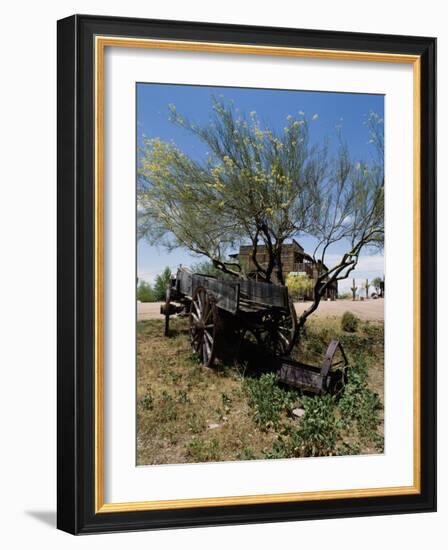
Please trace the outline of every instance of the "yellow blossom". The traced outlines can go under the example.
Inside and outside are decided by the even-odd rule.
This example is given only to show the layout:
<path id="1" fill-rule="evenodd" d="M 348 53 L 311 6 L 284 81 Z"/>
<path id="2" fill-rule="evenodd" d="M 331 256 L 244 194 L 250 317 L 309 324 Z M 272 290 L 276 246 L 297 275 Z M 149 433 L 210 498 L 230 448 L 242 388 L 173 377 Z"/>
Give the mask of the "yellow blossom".
<path id="1" fill-rule="evenodd" d="M 256 127 L 254 130 L 254 131 L 256 138 L 260 140 L 263 139 L 264 135 L 260 128 Z"/>

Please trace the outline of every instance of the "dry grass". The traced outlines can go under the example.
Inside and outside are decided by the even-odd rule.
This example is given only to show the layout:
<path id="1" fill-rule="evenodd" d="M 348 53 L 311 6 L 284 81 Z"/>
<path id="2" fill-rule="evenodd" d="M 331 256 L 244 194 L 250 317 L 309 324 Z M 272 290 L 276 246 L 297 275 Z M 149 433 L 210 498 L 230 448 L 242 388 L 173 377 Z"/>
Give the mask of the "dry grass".
<path id="1" fill-rule="evenodd" d="M 220 367 L 205 370 L 192 356 L 186 332 L 186 323 L 180 319 L 172 320 L 172 336 L 168 338 L 163 337 L 162 321 L 143 321 L 138 324 L 137 425 L 138 440 L 137 445 L 138 464 L 178 463 L 260 458 L 270 448 L 275 437 L 275 432 L 264 432 L 255 425 L 242 384 L 242 373 L 236 368 Z"/>
<path id="2" fill-rule="evenodd" d="M 294 430 L 302 422 L 282 409 L 280 413 L 280 422 L 276 427 L 257 424 L 248 393 L 248 384 L 244 381 L 247 375 L 241 367 L 220 365 L 211 369 L 204 369 L 192 356 L 187 333 L 187 322 L 182 319 L 171 319 L 171 337 L 163 337 L 163 322 L 158 319 L 138 322 L 137 342 L 137 463 L 141 465 L 215 461 L 261 459 L 271 456 L 280 434 L 288 430 Z M 326 345 L 333 336 L 340 336 L 351 358 L 359 352 L 367 360 L 369 388 L 378 394 L 382 403 L 384 390 L 382 324 L 362 323 L 356 334 L 341 334 L 339 320 L 315 318 L 308 323 L 307 336 L 294 352 L 303 361 L 308 361 L 315 364 L 321 362 Z M 378 445 L 347 433 L 344 437 L 344 445 L 355 446 L 362 453 L 378 452 Z M 301 404 L 301 395 L 297 391 L 291 395 L 297 404 Z M 383 430 L 381 423 L 378 431 L 381 436 Z"/>

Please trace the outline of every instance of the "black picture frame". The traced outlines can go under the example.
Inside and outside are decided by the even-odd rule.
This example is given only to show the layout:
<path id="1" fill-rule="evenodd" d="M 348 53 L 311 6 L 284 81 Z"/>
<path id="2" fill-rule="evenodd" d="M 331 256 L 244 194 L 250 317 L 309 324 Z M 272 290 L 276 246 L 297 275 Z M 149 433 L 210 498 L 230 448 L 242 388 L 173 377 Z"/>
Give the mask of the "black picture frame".
<path id="1" fill-rule="evenodd" d="M 78 15 L 58 21 L 58 263 L 58 384 L 57 415 L 58 419 L 57 528 L 75 534 L 150 529 L 271 522 L 436 511 L 436 169 L 436 38 L 245 26 Z M 95 513 L 95 345 L 94 338 L 95 326 L 95 193 L 94 40 L 96 35 L 317 49 L 384 53 L 419 56 L 421 73 L 420 176 L 421 253 L 420 372 L 420 427 L 420 492 L 416 494 L 361 497 L 339 499 L 150 510 L 120 511 Z"/>

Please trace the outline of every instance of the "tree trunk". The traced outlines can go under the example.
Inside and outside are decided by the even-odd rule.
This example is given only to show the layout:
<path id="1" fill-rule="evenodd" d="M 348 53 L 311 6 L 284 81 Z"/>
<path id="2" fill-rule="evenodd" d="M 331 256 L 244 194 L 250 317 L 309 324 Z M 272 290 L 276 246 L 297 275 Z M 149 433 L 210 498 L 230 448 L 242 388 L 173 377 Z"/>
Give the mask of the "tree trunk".
<path id="1" fill-rule="evenodd" d="M 279 244 L 275 251 L 275 258 L 276 270 L 277 282 L 282 285 L 286 284 L 285 283 L 283 271 L 282 260 L 282 246 L 283 245 Z"/>

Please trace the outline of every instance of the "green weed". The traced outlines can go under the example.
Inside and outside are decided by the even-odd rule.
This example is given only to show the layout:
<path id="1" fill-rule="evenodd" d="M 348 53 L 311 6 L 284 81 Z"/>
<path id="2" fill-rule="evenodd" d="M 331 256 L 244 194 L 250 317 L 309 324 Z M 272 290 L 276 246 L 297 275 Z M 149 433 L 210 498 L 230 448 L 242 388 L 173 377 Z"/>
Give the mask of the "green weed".
<path id="1" fill-rule="evenodd" d="M 246 448 L 242 450 L 244 451 L 239 452 L 236 457 L 238 461 L 239 460 L 252 460 L 257 458 L 251 449 Z"/>
<path id="2" fill-rule="evenodd" d="M 160 403 L 158 404 L 159 408 L 158 415 L 162 421 L 171 421 L 177 419 L 177 411 L 176 402 L 174 398 L 168 393 L 164 390 L 162 393 Z"/>
<path id="3" fill-rule="evenodd" d="M 348 311 L 345 311 L 341 319 L 341 328 L 343 331 L 352 333 L 357 331 L 359 322 L 359 318 L 352 313 Z"/>
<path id="4" fill-rule="evenodd" d="M 198 434 L 204 431 L 206 426 L 205 427 L 205 422 L 203 418 L 198 415 L 197 413 L 193 412 L 194 413 L 190 413 L 187 417 L 187 424 L 188 430 L 194 434 Z"/>
<path id="5" fill-rule="evenodd" d="M 139 403 L 140 407 L 146 411 L 150 411 L 153 410 L 154 404 L 154 397 L 149 386 L 148 386 L 145 394 L 139 401 Z"/>
<path id="6" fill-rule="evenodd" d="M 274 444 L 272 451 L 266 454 L 266 458 L 278 458 L 330 456 L 335 454 L 336 446 L 340 433 L 341 426 L 336 416 L 335 397 L 328 395 L 318 397 L 302 397 L 302 406 L 306 413 L 301 419 L 299 426 L 287 426 Z"/>
<path id="7" fill-rule="evenodd" d="M 297 393 L 285 390 L 279 387 L 277 383 L 277 376 L 273 373 L 265 373 L 259 378 L 245 379 L 245 386 L 249 400 L 249 404 L 253 409 L 253 414 L 254 420 L 258 425 L 264 429 L 279 426 L 281 412 L 288 412 L 292 409 L 297 401 Z"/>
<path id="8" fill-rule="evenodd" d="M 348 381 L 338 403 L 344 428 L 348 429 L 354 424 L 359 434 L 363 440 L 373 440 L 378 428 L 380 422 L 379 413 L 382 406 L 378 395 L 370 390 L 367 385 L 367 368 L 365 360 L 359 356 L 355 361 L 352 367 L 348 369 Z"/>
<path id="9" fill-rule="evenodd" d="M 194 438 L 187 444 L 186 451 L 187 456 L 195 462 L 202 462 L 218 460 L 219 458 L 219 445 L 217 440 L 213 438 L 209 440 L 202 440 L 198 438 Z"/>

